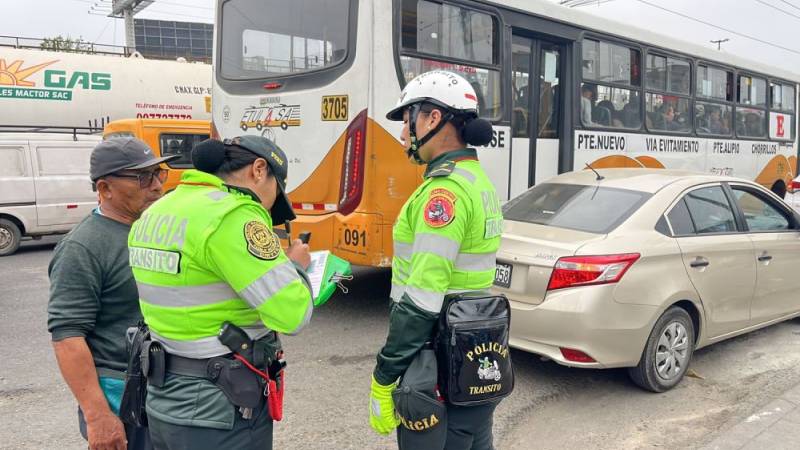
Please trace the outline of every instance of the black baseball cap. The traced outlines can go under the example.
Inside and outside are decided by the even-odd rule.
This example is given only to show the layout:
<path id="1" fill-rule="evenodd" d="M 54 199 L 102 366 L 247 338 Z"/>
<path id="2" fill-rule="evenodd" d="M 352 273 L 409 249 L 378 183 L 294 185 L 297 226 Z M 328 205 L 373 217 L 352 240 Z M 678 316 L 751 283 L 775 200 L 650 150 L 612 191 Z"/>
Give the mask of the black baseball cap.
<path id="1" fill-rule="evenodd" d="M 279 190 L 275 202 L 270 211 L 271 216 L 274 224 L 278 225 L 295 219 L 296 217 L 286 193 L 286 185 L 288 174 L 288 161 L 284 152 L 273 142 L 269 139 L 261 136 L 253 135 L 247 135 L 223 140 L 223 145 L 235 145 L 253 153 L 267 161 L 273 174 L 276 178 Z"/>
<path id="2" fill-rule="evenodd" d="M 145 142 L 133 137 L 116 137 L 104 140 L 97 145 L 92 152 L 90 160 L 90 177 L 93 182 L 102 177 L 123 170 L 136 170 L 151 167 L 178 158 L 180 155 L 174 155 L 156 158 L 152 150 Z"/>

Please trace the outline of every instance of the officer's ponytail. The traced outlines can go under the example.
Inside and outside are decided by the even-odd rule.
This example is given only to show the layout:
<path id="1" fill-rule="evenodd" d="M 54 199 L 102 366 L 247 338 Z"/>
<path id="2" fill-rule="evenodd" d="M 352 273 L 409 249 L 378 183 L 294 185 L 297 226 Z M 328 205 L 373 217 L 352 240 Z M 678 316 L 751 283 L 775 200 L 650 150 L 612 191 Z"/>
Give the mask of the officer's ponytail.
<path id="1" fill-rule="evenodd" d="M 196 145 L 192 151 L 191 156 L 192 162 L 195 168 L 201 171 L 213 174 L 222 178 L 233 172 L 251 164 L 259 158 L 256 154 L 235 145 L 224 145 L 221 141 L 213 139 L 208 139 Z"/>
<path id="2" fill-rule="evenodd" d="M 488 120 L 480 118 L 471 117 L 466 119 L 462 128 L 461 129 L 461 135 L 465 143 L 472 146 L 484 146 L 491 142 L 493 131 L 491 123 Z"/>

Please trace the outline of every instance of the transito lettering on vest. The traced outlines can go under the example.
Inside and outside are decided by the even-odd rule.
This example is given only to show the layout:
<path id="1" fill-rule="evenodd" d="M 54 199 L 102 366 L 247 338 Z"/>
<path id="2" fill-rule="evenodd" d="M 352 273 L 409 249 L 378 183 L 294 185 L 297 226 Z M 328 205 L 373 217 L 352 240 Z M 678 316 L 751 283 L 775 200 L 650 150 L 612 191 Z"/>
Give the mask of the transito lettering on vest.
<path id="1" fill-rule="evenodd" d="M 140 243 L 147 244 L 155 244 L 167 246 L 173 246 L 179 250 L 183 248 L 185 241 L 188 219 L 182 218 L 178 223 L 178 216 L 167 214 L 146 213 L 134 224 L 133 233 L 134 239 Z"/>
<path id="2" fill-rule="evenodd" d="M 498 392 L 502 390 L 502 383 L 493 384 L 484 386 L 469 386 L 469 395 L 478 395 L 491 393 Z"/>
<path id="3" fill-rule="evenodd" d="M 435 414 L 431 414 L 430 417 L 426 417 L 420 420 L 410 420 L 405 418 L 398 413 L 397 415 L 404 427 L 412 431 L 421 431 L 426 430 L 435 426 L 441 421 L 438 418 Z"/>
<path id="4" fill-rule="evenodd" d="M 492 352 L 497 354 L 503 358 L 508 358 L 508 348 L 501 344 L 493 341 L 491 342 L 485 342 L 478 345 L 474 347 L 472 351 L 467 352 L 466 356 L 469 361 L 474 361 L 475 357 L 484 353 L 488 352 Z"/>
<path id="5" fill-rule="evenodd" d="M 498 218 L 490 218 L 486 220 L 485 224 L 485 228 L 484 239 L 491 239 L 501 235 L 502 233 L 503 221 L 502 216 Z"/>
<path id="6" fill-rule="evenodd" d="M 180 264 L 181 254 L 177 252 L 167 251 L 138 247 L 129 247 L 129 263 L 132 268 L 137 268 L 161 273 L 176 274 L 180 272 Z"/>

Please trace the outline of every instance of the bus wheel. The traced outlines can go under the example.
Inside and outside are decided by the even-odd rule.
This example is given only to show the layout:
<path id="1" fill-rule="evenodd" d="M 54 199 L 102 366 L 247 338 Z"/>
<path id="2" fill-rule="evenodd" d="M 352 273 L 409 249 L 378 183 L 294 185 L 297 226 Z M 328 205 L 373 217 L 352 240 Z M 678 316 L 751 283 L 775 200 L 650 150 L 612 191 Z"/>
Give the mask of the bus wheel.
<path id="1" fill-rule="evenodd" d="M 286 122 L 282 122 L 280 126 L 283 131 L 284 129 L 284 131 L 288 129 L 288 123 Z"/>
<path id="2" fill-rule="evenodd" d="M 786 194 L 786 186 L 784 181 L 782 180 L 778 180 L 773 184 L 771 188 L 772 192 L 779 196 L 780 198 L 784 199 Z"/>
<path id="3" fill-rule="evenodd" d="M 241 124 L 240 129 L 241 127 L 242 131 L 246 132 L 248 128 L 249 127 L 245 124 Z"/>
<path id="4" fill-rule="evenodd" d="M 261 123 L 259 123 L 256 125 L 256 129 L 259 131 L 261 131 L 263 127 Z"/>

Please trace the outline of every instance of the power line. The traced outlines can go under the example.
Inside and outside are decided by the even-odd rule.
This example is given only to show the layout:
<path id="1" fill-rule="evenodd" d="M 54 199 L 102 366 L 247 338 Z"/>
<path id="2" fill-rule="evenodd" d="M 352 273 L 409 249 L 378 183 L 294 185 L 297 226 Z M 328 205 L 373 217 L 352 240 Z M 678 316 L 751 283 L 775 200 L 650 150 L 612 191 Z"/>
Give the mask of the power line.
<path id="1" fill-rule="evenodd" d="M 779 0 L 783 3 L 795 9 L 800 10 L 800 7 L 797 6 L 793 4 L 788 1 L 784 0 Z"/>
<path id="2" fill-rule="evenodd" d="M 770 8 L 774 9 L 792 17 L 799 19 L 800 19 L 800 16 L 789 12 L 770 4 L 762 0 L 753 0 L 755 1 Z"/>
<path id="3" fill-rule="evenodd" d="M 652 7 L 705 25 L 748 39 L 786 51 L 792 53 L 800 55 L 800 51 L 790 48 L 752 36 L 738 32 L 734 30 L 719 26 L 709 22 L 663 7 L 645 0 L 636 0 L 638 2 Z"/>
<path id="4" fill-rule="evenodd" d="M 116 21 L 112 19 L 111 21 L 107 21 L 106 25 L 105 26 L 99 34 L 92 42 L 99 42 L 99 40 L 108 28 L 111 23 Z"/>

